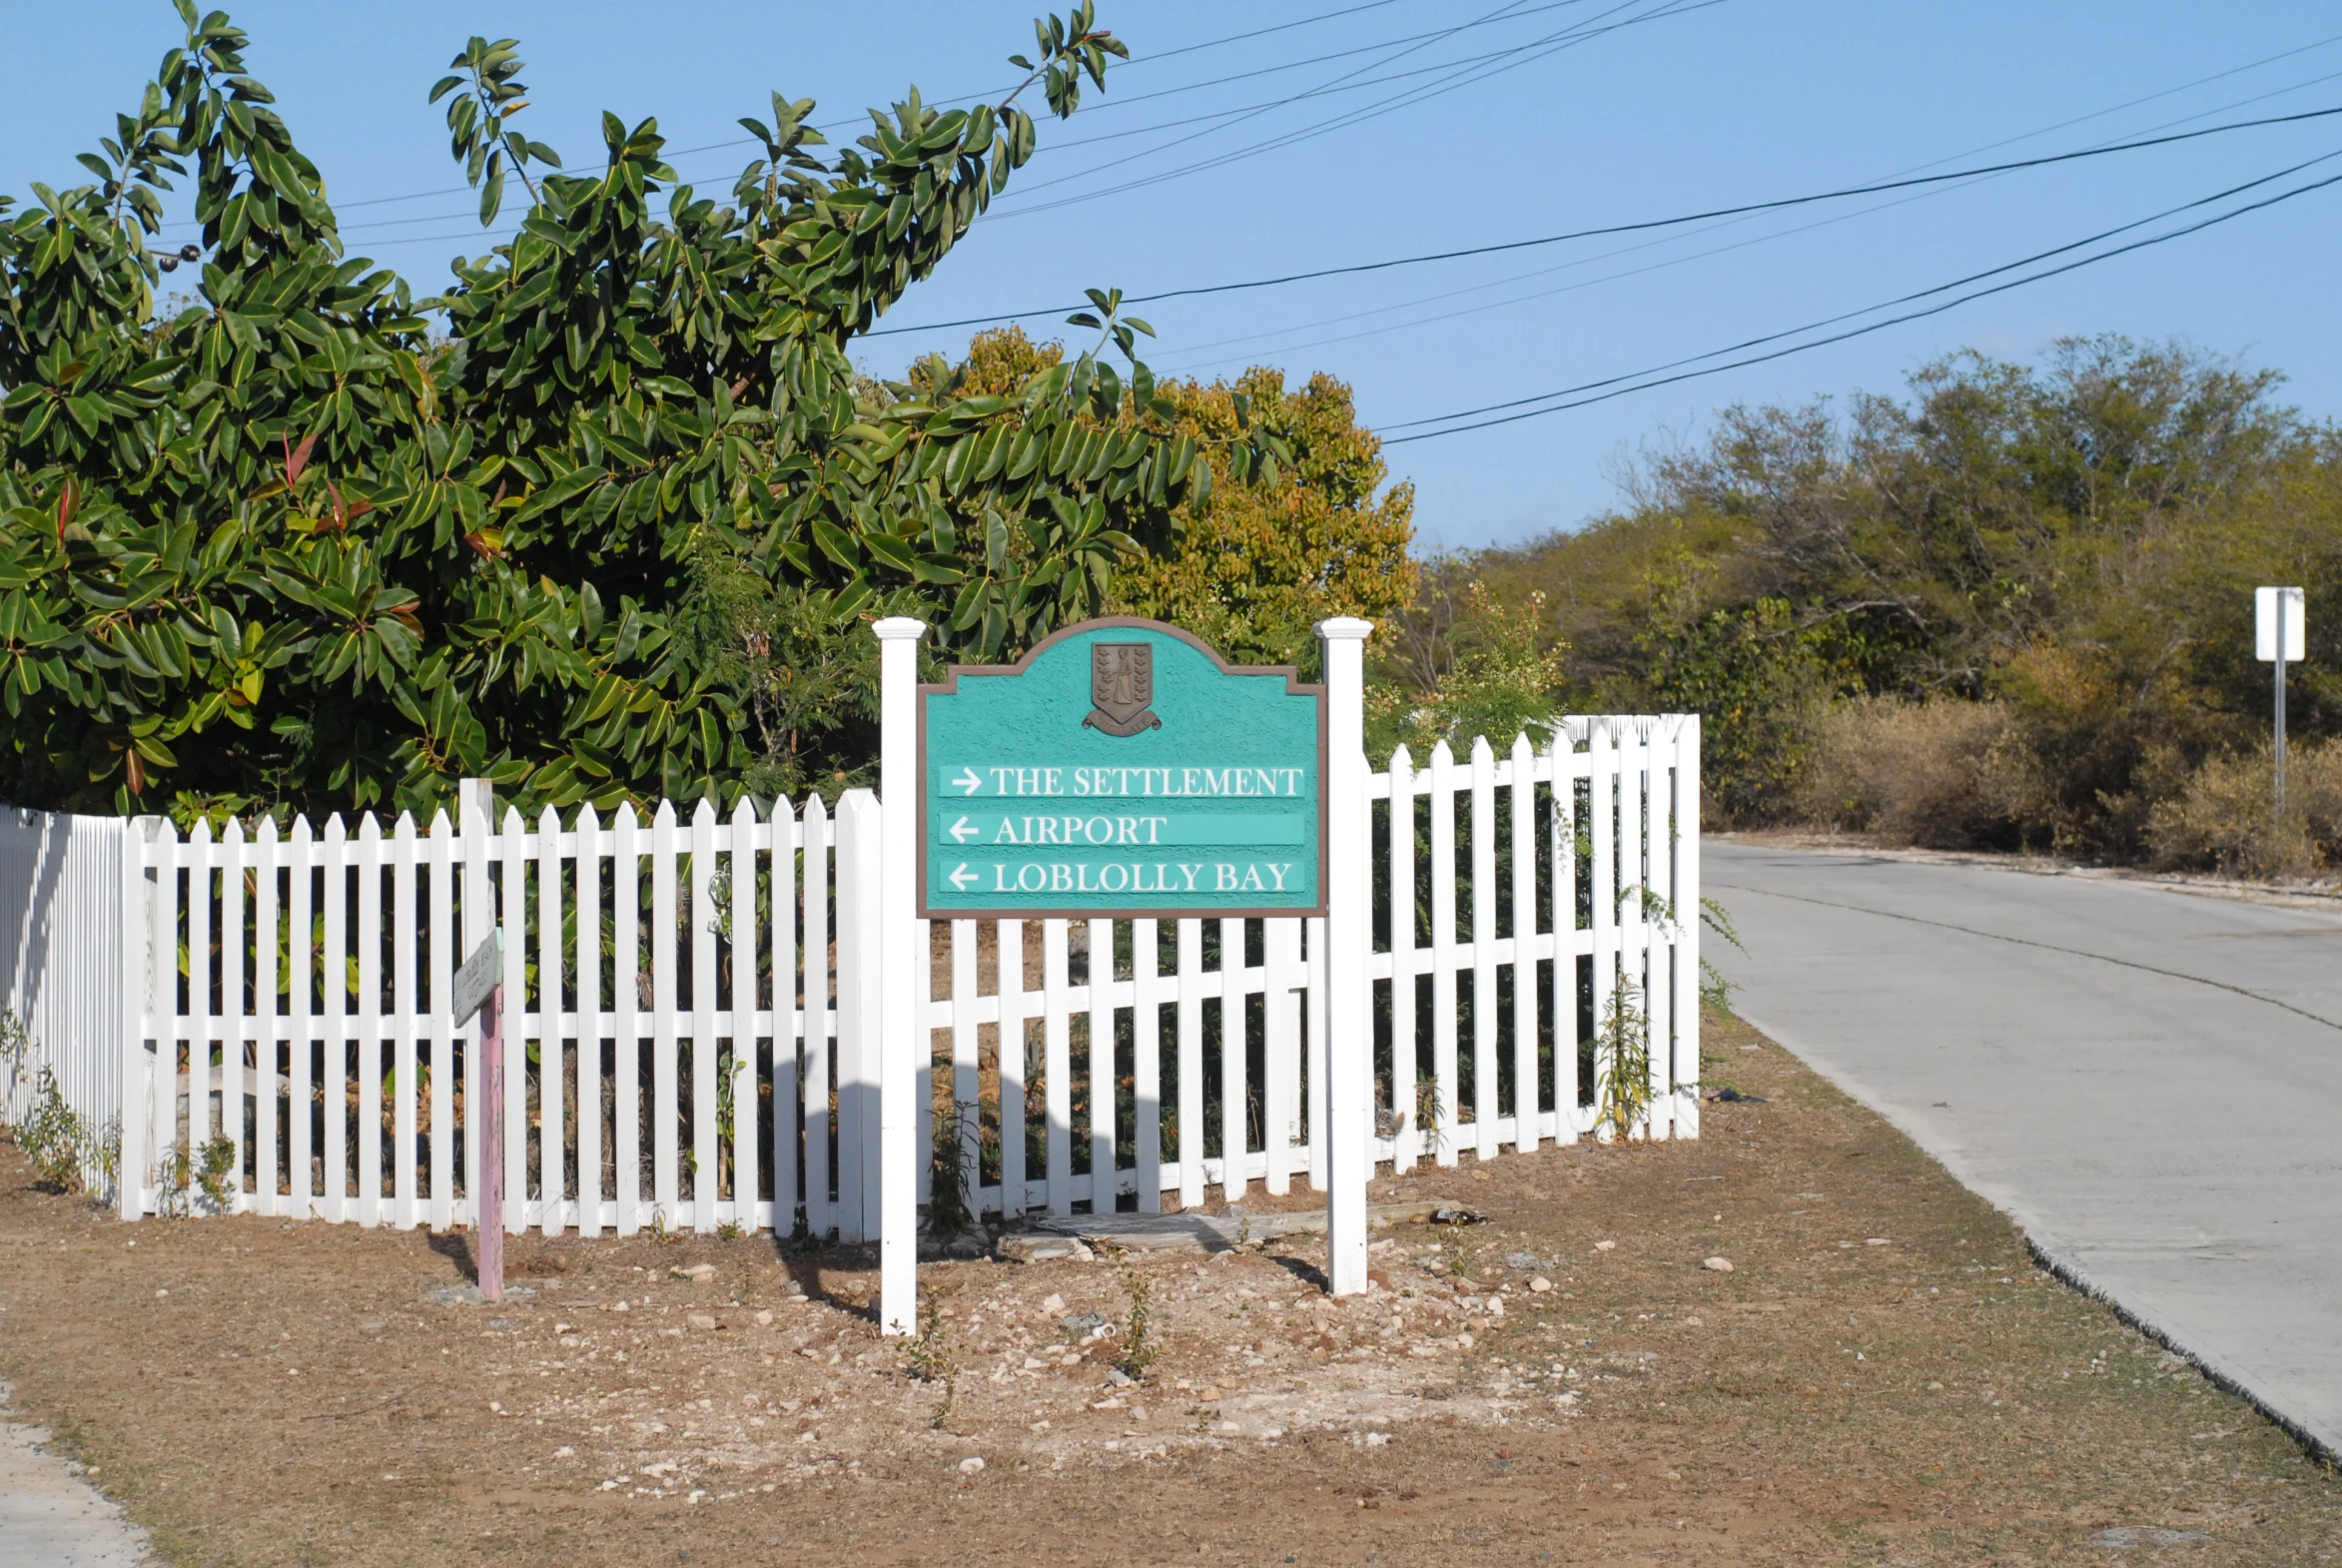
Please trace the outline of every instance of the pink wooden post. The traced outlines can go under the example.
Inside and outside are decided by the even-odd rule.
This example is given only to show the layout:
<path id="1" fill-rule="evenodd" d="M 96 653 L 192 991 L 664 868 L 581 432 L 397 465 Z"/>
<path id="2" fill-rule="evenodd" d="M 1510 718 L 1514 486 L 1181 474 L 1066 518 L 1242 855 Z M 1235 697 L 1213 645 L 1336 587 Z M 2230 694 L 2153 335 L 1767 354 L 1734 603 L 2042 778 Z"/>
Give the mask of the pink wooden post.
<path id="1" fill-rule="evenodd" d="M 481 1182 L 477 1218 L 478 1248 L 477 1255 L 478 1287 L 484 1300 L 500 1301 L 503 1291 L 503 1118 L 499 1113 L 504 1103 L 504 1073 L 501 1025 L 501 986 L 491 991 L 481 1008 L 482 1100 L 478 1103 L 488 1108 L 480 1127 L 481 1149 Z"/>

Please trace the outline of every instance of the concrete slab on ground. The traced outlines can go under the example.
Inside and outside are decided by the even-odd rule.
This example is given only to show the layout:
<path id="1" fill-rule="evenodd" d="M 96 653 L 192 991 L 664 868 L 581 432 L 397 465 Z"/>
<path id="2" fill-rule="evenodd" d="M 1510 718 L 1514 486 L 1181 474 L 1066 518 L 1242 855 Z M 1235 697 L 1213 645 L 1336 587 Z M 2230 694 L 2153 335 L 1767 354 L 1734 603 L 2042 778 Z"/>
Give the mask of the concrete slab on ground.
<path id="1" fill-rule="evenodd" d="M 0 1562 L 11 1568 L 145 1568 L 153 1562 L 143 1532 L 131 1524 L 118 1507 L 81 1477 L 80 1466 L 41 1447 L 49 1434 L 40 1428 L 0 1421 Z M 7 1403 L 7 1389 L 0 1385 L 0 1407 Z"/>

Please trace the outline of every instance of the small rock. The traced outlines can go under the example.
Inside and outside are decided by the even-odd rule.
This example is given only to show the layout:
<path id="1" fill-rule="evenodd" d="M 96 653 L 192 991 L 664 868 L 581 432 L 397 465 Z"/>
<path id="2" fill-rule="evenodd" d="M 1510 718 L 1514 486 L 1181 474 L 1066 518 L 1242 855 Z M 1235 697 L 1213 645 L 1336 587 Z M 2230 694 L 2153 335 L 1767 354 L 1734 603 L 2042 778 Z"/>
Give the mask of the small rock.
<path id="1" fill-rule="evenodd" d="M 1734 1265 L 1729 1259 L 1719 1255 L 1706 1257 L 1701 1264 L 1705 1270 L 1727 1273 L 1734 1271 Z"/>
<path id="2" fill-rule="evenodd" d="M 1543 1276 L 1539 1276 L 1530 1280 L 1528 1288 L 1535 1293 L 1542 1293 L 1549 1292 L 1553 1287 L 1552 1280 Z"/>
<path id="3" fill-rule="evenodd" d="M 1940 1381 L 1932 1380 L 1926 1384 L 1927 1391 L 1934 1392 L 1939 1392 L 1944 1390 L 1945 1385 Z"/>
<path id="4" fill-rule="evenodd" d="M 1093 1402 L 1090 1407 L 1094 1410 L 1119 1410 L 1128 1408 L 1126 1401 L 1115 1395 L 1104 1399 Z"/>
<path id="5" fill-rule="evenodd" d="M 958 1468 L 961 1473 L 973 1475 L 980 1472 L 986 1468 L 986 1461 L 982 1456 L 970 1455 L 959 1461 Z"/>
<path id="6" fill-rule="evenodd" d="M 1006 1262 L 1029 1263 L 1057 1259 L 1088 1261 L 1095 1259 L 1094 1251 L 1079 1238 L 1067 1236 L 1022 1234 L 1003 1237 L 997 1246 L 999 1254 Z"/>
<path id="7" fill-rule="evenodd" d="M 1117 1387 L 1124 1387 L 1131 1386 L 1134 1380 L 1119 1367 L 1110 1367 L 1107 1374 L 1110 1385 Z"/>
<path id="8" fill-rule="evenodd" d="M 1371 1431 L 1366 1434 L 1365 1440 L 1368 1446 L 1381 1446 L 1386 1445 L 1392 1440 L 1389 1432 Z"/>
<path id="9" fill-rule="evenodd" d="M 1470 1350 L 1475 1342 L 1474 1336 L 1469 1331 L 1457 1334 L 1457 1343 L 1460 1349 Z"/>
<path id="10" fill-rule="evenodd" d="M 1029 1354 L 1024 1357 L 1022 1370 L 1035 1371 L 1045 1369 L 1049 1363 Z"/>
<path id="11" fill-rule="evenodd" d="M 565 1445 L 554 1451 L 552 1458 L 557 1459 L 567 1459 L 575 1457 L 575 1449 L 571 1446 Z"/>
<path id="12" fill-rule="evenodd" d="M 773 1320 L 773 1313 L 768 1309 L 760 1309 L 755 1315 L 755 1321 L 758 1326 L 770 1326 Z"/>
<path id="13" fill-rule="evenodd" d="M 1061 1294 L 1053 1292 L 1044 1299 L 1041 1309 L 1044 1313 L 1051 1314 L 1063 1313 L 1066 1304 Z"/>
<path id="14" fill-rule="evenodd" d="M 687 1316 L 687 1325 L 695 1329 L 712 1330 L 717 1327 L 717 1321 L 711 1314 L 694 1312 Z"/>
<path id="15" fill-rule="evenodd" d="M 691 1280 L 696 1282 L 712 1279 L 717 1270 L 712 1263 L 701 1262 L 692 1264 L 670 1266 L 668 1271 L 671 1277 Z"/>
<path id="16" fill-rule="evenodd" d="M 1598 1240 L 1594 1245 L 1594 1250 L 1606 1252 L 1615 1248 L 1616 1244 L 1615 1240 L 1609 1239 Z"/>
<path id="17" fill-rule="evenodd" d="M 1872 1246 L 1884 1246 L 1892 1244 L 1891 1239 L 1884 1237 L 1868 1237 L 1865 1244 Z"/>

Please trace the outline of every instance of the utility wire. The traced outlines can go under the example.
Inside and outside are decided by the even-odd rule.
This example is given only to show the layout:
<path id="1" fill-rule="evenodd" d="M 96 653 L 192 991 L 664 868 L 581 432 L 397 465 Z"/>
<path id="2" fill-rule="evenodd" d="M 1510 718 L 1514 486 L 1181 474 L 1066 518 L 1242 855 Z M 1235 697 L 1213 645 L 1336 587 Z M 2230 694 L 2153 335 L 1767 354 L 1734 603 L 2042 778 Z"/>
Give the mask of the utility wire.
<path id="1" fill-rule="evenodd" d="M 1571 29 L 1563 30 L 1503 52 L 1512 62 L 1470 74 L 1469 67 L 1452 72 L 1449 78 L 1266 140 L 1176 168 L 1133 179 L 1118 185 L 1031 205 L 993 209 L 990 221 L 1025 217 L 1129 192 L 1218 168 L 1319 137 L 1406 108 L 1528 64 L 1619 29 L 1721 4 L 1726 0 L 1675 0 L 1659 9 L 1598 28 L 1594 23 L 1628 8 L 1638 0 L 1627 0 Z M 1025 188 L 1025 194 L 1089 176 L 1195 138 L 1190 136 L 1152 150 Z"/>
<path id="2" fill-rule="evenodd" d="M 1984 175 L 1971 182 L 1954 182 L 1861 207 L 1826 218 L 1571 283 L 1508 296 L 1477 305 L 1357 331 L 1284 344 L 1272 351 L 1280 355 L 1405 331 L 1516 306 L 1655 272 L 1843 224 L 1900 206 L 1944 196 L 1999 176 Z M 1683 235 L 1663 236 L 1603 251 L 1575 260 L 1383 306 L 1186 347 L 1182 359 L 1156 366 L 1159 373 L 1192 374 L 1196 370 L 1229 363 L 1242 356 L 1207 356 L 1202 351 L 1286 338 L 1312 330 L 1410 310 L 1565 272 L 1754 221 L 1751 216 L 1708 223 Z M 2340 71 L 2144 128 L 2139 134 L 2150 134 L 2342 77 Z M 2079 119 L 2095 118 L 2146 100 L 2135 100 Z M 1919 168 L 1934 168 L 1965 153 L 1933 160 Z M 1991 144 L 1997 146 L 2027 139 L 2030 133 Z M 1917 172 L 1907 168 L 1883 179 Z M 2111 141 L 2091 145 L 2107 148 Z"/>
<path id="3" fill-rule="evenodd" d="M 1505 402 L 1387 426 L 1396 430 L 1429 424 L 1445 424 L 1441 428 L 1383 437 L 1386 446 L 1497 426 L 1583 406 L 1635 392 L 1788 357 L 1943 313 L 1975 300 L 2017 289 L 2125 255 L 2189 236 L 2246 215 L 2342 183 L 2342 175 L 2333 175 L 2173 230 L 1976 291 L 1923 309 L 1826 337 L 1723 364 L 1666 376 L 1655 376 L 1668 365 Z M 1470 415 L 1566 397 L 1590 390 L 1596 394 L 1465 423 L 1447 423 Z M 2223 198 L 2249 187 L 2239 187 L 2192 202 L 2122 228 L 2128 230 Z M 2095 242 L 2099 236 L 1978 274 L 1972 278 L 1987 277 Z M 1797 335 L 1862 312 L 1858 311 L 1747 342 L 1752 345 Z M 2255 186 L 2342 155 L 2339 151 L 2249 184 Z M 1677 367 L 1735 351 L 1726 349 L 1669 363 Z M 1907 302 L 1961 285 L 1954 283 L 1902 298 Z M 1899 301 L 1868 308 L 1872 310 L 1887 309 Z"/>
<path id="4" fill-rule="evenodd" d="M 1706 210 L 1664 218 L 1588 228 L 1526 239 L 1293 273 L 1258 279 L 1128 296 L 1126 306 L 1254 290 L 1548 246 L 1583 239 L 1641 232 L 2016 171 L 2166 145 L 2242 130 L 2342 115 L 2342 106 L 2230 123 L 2191 131 L 1947 172 L 1870 183 L 1797 196 Z M 871 331 L 868 337 L 1001 324 L 1059 314 L 1075 307 L 1063 304 L 1052 308 Z"/>

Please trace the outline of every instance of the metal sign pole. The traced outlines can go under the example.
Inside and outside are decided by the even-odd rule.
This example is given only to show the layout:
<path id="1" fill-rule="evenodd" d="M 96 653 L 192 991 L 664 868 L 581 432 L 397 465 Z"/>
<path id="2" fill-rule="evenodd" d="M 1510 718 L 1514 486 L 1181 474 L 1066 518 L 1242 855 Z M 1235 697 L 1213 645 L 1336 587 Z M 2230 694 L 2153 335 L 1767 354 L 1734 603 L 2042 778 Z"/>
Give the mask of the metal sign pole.
<path id="1" fill-rule="evenodd" d="M 2274 670 L 2274 798 L 2276 826 L 2282 832 L 2284 820 L 2286 743 L 2286 653 L 2287 649 L 2286 594 L 2281 591 L 2276 597 L 2275 613 L 2276 627 Z"/>

